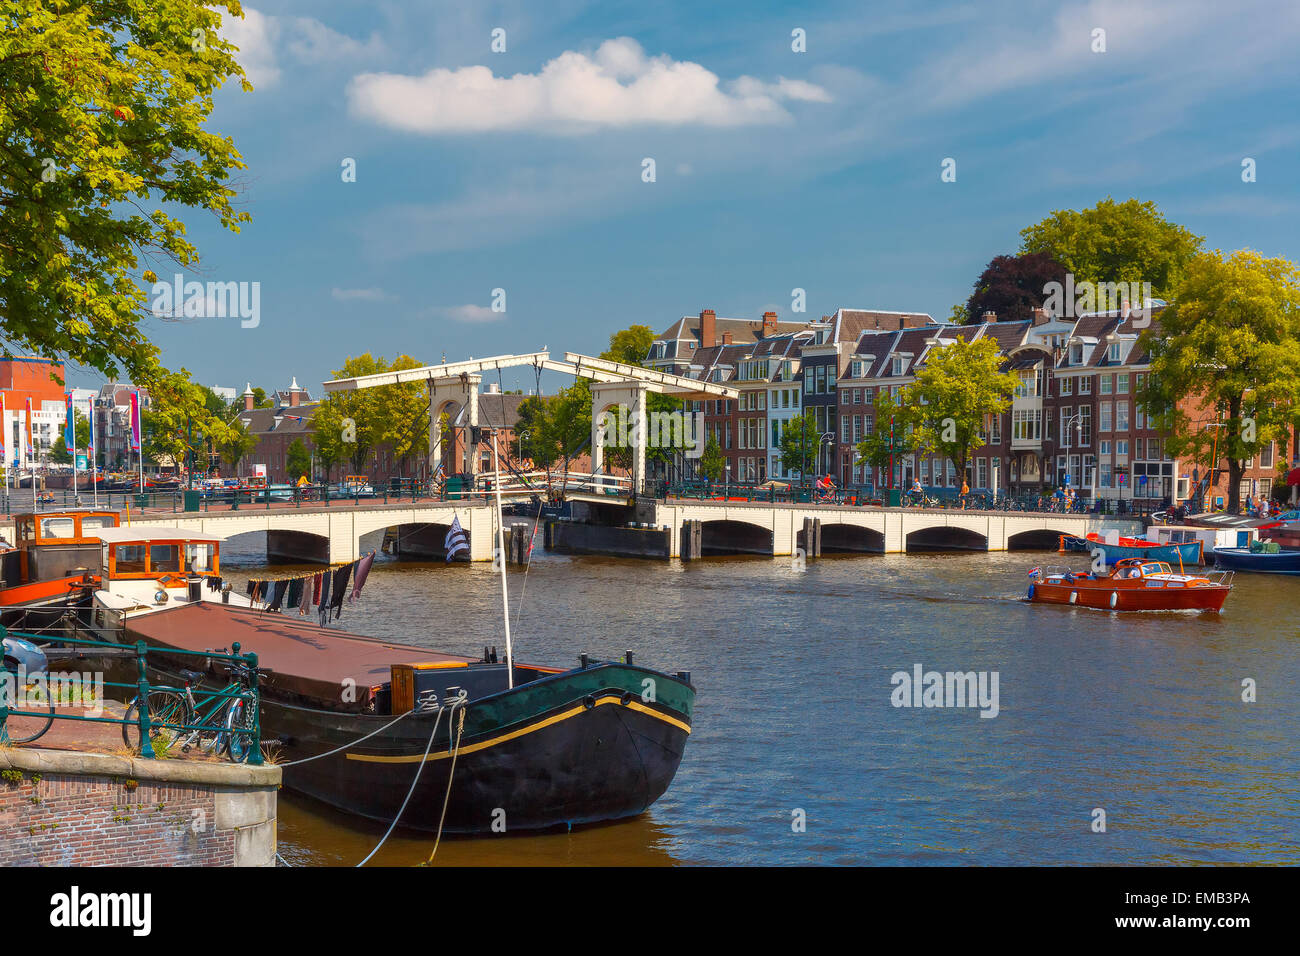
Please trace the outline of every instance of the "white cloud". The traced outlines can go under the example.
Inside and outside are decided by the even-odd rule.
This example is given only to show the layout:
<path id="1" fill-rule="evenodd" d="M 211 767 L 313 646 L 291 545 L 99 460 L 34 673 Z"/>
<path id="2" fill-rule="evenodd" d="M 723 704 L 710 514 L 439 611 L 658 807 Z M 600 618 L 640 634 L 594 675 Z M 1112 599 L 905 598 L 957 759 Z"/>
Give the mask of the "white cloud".
<path id="1" fill-rule="evenodd" d="M 494 311 L 488 307 L 472 304 L 443 307 L 434 311 L 439 314 L 454 321 L 466 323 L 483 323 L 497 321 L 506 317 L 506 313 Z"/>
<path id="2" fill-rule="evenodd" d="M 458 133 L 509 130 L 529 130 L 563 135 L 638 125 L 732 127 L 789 122 L 792 118 L 783 101 L 830 102 L 830 94 L 815 84 L 782 77 L 772 84 L 745 75 L 723 84 L 718 76 L 697 63 L 674 60 L 666 55 L 647 57 L 637 41 L 624 37 L 603 42 L 593 55 L 567 51 L 545 64 L 538 73 L 496 77 L 487 66 L 470 66 L 454 70 L 435 68 L 420 76 L 367 72 L 354 77 L 347 92 L 351 113 L 397 129 L 422 133 Z"/>
<path id="3" fill-rule="evenodd" d="M 383 289 L 375 287 L 356 289 L 343 289 L 335 287 L 331 289 L 331 297 L 337 301 L 371 301 L 376 302 L 387 301 L 392 298 Z"/>
<path id="4" fill-rule="evenodd" d="M 385 52 L 385 45 L 376 32 L 364 43 L 338 32 L 311 18 L 303 17 L 281 18 L 267 15 L 254 8 L 245 6 L 243 19 L 226 13 L 220 31 L 221 36 L 239 49 L 235 56 L 255 87 L 273 87 L 283 76 L 276 50 L 284 51 L 291 60 L 299 64 L 310 65 L 376 56 Z"/>

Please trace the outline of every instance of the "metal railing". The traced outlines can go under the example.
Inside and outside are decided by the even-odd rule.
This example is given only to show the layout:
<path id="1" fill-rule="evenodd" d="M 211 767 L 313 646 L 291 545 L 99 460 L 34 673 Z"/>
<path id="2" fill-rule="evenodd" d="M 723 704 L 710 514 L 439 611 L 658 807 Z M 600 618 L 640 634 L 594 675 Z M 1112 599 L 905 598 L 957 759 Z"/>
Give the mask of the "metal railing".
<path id="1" fill-rule="evenodd" d="M 209 662 L 220 661 L 248 669 L 248 691 L 253 697 L 251 724 L 240 729 L 252 738 L 246 757 L 250 764 L 259 765 L 264 762 L 261 747 L 259 670 L 256 653 L 240 653 L 240 643 L 232 643 L 230 653 L 176 649 L 149 648 L 142 640 L 133 645 L 87 639 L 60 636 L 55 644 L 49 644 L 49 636 L 12 632 L 0 625 L 0 638 L 13 637 L 33 643 L 46 642 L 42 650 L 92 648 L 116 652 L 133 650 L 137 668 L 137 680 L 132 683 L 102 680 L 96 683 L 101 687 L 136 691 L 136 701 L 146 703 L 136 707 L 136 719 L 60 713 L 50 693 L 50 674 L 33 674 L 31 683 L 43 690 L 48 706 L 40 710 L 28 707 L 11 707 L 10 692 L 17 694 L 19 674 L 7 656 L 0 684 L 0 742 L 8 742 L 7 721 L 11 715 L 22 718 L 116 724 L 124 727 L 134 724 L 138 726 L 141 755 L 150 760 L 157 756 L 152 746 L 153 732 L 158 729 L 197 732 L 218 730 L 213 725 L 198 725 L 152 720 L 147 704 L 151 693 L 158 691 L 180 692 L 182 688 L 152 683 L 148 679 L 149 655 L 201 658 Z M 219 691 L 205 696 L 209 699 L 223 698 L 230 699 L 244 694 Z M 35 743 L 49 728 L 45 729 L 26 742 Z M 59 681 L 60 688 L 67 682 Z"/>

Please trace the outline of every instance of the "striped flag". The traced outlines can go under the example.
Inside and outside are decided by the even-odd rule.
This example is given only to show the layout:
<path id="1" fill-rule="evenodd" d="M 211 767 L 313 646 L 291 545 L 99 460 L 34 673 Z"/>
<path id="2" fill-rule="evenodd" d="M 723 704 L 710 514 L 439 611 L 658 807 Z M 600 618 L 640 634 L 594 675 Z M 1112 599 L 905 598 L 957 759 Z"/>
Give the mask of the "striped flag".
<path id="1" fill-rule="evenodd" d="M 68 453 L 75 456 L 75 419 L 72 393 L 68 392 L 66 396 L 65 448 Z"/>
<path id="2" fill-rule="evenodd" d="M 130 414 L 131 452 L 139 452 L 141 447 L 141 426 L 139 389 L 130 392 Z"/>
<path id="3" fill-rule="evenodd" d="M 452 525 L 446 535 L 444 543 L 446 554 L 446 561 L 450 562 L 455 555 L 463 551 L 468 552 L 469 548 L 468 539 L 459 522 L 458 517 L 454 517 Z"/>
<path id="4" fill-rule="evenodd" d="M 7 440 L 7 425 L 4 393 L 0 391 L 0 463 L 7 464 L 6 444 Z"/>
<path id="5" fill-rule="evenodd" d="M 30 459 L 35 460 L 35 452 L 33 438 L 33 410 L 32 401 L 29 396 L 26 400 L 26 426 L 25 428 L 27 453 Z"/>

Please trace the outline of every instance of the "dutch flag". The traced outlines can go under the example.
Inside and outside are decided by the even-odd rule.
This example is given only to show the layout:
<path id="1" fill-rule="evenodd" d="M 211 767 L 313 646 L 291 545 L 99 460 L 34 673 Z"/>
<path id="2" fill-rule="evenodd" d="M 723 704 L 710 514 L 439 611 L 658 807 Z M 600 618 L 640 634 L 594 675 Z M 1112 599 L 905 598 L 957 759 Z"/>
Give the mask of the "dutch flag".
<path id="1" fill-rule="evenodd" d="M 469 551 L 468 539 L 459 522 L 458 517 L 454 517 L 452 525 L 445 537 L 444 546 L 446 553 L 446 561 L 450 562 L 455 555 L 463 551 Z"/>

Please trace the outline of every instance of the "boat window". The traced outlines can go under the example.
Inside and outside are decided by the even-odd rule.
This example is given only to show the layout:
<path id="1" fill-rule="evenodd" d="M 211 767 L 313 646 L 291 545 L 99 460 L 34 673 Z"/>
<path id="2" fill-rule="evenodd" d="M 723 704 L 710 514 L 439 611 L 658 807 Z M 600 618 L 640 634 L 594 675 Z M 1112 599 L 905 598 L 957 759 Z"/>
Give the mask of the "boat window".
<path id="1" fill-rule="evenodd" d="M 141 544 L 125 544 L 116 546 L 115 553 L 116 571 L 120 573 L 133 572 L 142 572 L 146 571 L 145 560 L 145 546 Z"/>
<path id="2" fill-rule="evenodd" d="M 34 538 L 35 532 L 35 522 L 33 518 L 25 518 L 18 522 L 16 537 L 20 540 L 30 540 Z"/>
<path id="3" fill-rule="evenodd" d="M 185 566 L 187 570 L 204 571 L 210 569 L 213 550 L 212 544 L 194 543 L 186 543 L 186 557 Z"/>
<path id="4" fill-rule="evenodd" d="M 1147 575 L 1161 573 L 1162 569 L 1159 564 L 1148 564 L 1143 566 L 1143 573 Z"/>
<path id="5" fill-rule="evenodd" d="M 152 572 L 173 572 L 182 570 L 180 566 L 180 557 L 179 544 L 151 544 L 150 549 L 150 567 Z"/>
<path id="6" fill-rule="evenodd" d="M 49 517 L 41 519 L 41 537 L 46 538 L 70 538 L 75 536 L 75 520 L 71 517 Z"/>
<path id="7" fill-rule="evenodd" d="M 92 530 L 115 527 L 114 520 L 111 516 L 103 515 L 82 516 L 81 525 L 83 533 Z"/>

